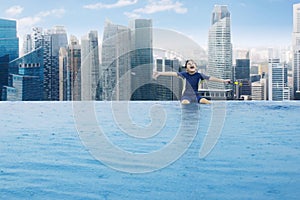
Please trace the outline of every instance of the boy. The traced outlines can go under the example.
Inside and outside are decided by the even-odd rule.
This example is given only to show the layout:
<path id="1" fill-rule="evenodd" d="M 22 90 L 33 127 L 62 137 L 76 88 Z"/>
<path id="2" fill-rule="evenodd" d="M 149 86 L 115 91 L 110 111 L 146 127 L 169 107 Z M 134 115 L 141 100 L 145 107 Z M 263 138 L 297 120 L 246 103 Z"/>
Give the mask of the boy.
<path id="1" fill-rule="evenodd" d="M 156 79 L 160 76 L 173 76 L 182 78 L 184 81 L 184 87 L 182 92 L 181 103 L 184 104 L 188 104 L 192 102 L 196 102 L 204 104 L 210 104 L 210 101 L 202 97 L 198 94 L 198 85 L 201 80 L 205 80 L 224 83 L 228 84 L 232 82 L 231 81 L 230 79 L 223 80 L 225 79 L 219 79 L 215 77 L 209 76 L 206 75 L 198 72 L 197 69 L 196 63 L 192 60 L 187 60 L 185 64 L 186 72 L 160 72 L 154 71 L 153 74 L 153 78 Z"/>

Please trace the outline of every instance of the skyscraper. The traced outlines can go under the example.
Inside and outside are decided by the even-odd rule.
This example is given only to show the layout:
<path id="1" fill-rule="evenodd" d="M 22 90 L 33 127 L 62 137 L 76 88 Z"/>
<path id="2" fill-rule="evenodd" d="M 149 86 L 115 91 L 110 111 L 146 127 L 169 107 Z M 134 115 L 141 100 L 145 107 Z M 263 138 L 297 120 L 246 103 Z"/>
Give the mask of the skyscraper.
<path id="1" fill-rule="evenodd" d="M 234 75 L 235 89 L 234 87 L 236 98 L 239 99 L 241 95 L 251 95 L 251 91 L 250 72 L 250 60 L 248 59 L 236 59 L 236 64 L 234 68 Z"/>
<path id="2" fill-rule="evenodd" d="M 177 78 L 178 77 L 171 77 L 163 76 L 158 79 L 157 80 L 157 86 L 152 89 L 155 91 L 155 95 L 153 96 L 154 100 L 168 101 L 177 100 L 178 100 L 181 95 L 182 87 L 182 80 Z M 168 71 L 175 71 L 175 72 L 179 70 L 181 66 L 181 64 L 179 60 L 175 58 L 173 59 L 162 58 L 159 58 L 155 59 L 155 67 L 157 71 L 163 71 L 161 72 Z"/>
<path id="3" fill-rule="evenodd" d="M 131 32 L 128 27 L 120 25 L 116 25 L 106 20 L 103 36 L 102 47 L 102 59 L 101 72 L 102 76 L 101 81 L 101 95 L 103 100 L 130 100 L 130 90 L 131 89 L 130 74 L 129 72 L 130 68 Z"/>
<path id="4" fill-rule="evenodd" d="M 237 79 L 245 79 L 249 80 L 250 78 L 250 60 L 248 59 L 236 59 L 236 64 L 234 72 L 234 80 Z"/>
<path id="5" fill-rule="evenodd" d="M 0 57 L 0 102 L 2 99 L 2 90 L 3 86 L 7 86 L 8 84 L 8 77 L 9 61 L 9 54 L 5 54 L 7 55 Z"/>
<path id="6" fill-rule="evenodd" d="M 40 47 L 21 57 L 14 60 L 9 63 L 9 79 L 8 86 L 4 86 L 3 90 L 3 99 L 10 101 L 29 101 L 42 100 L 43 98 L 43 49 L 44 48 Z"/>
<path id="7" fill-rule="evenodd" d="M 100 74 L 99 73 L 99 57 L 98 36 L 98 32 L 96 31 L 90 31 L 86 37 L 82 37 L 81 42 L 81 95 L 81 99 L 84 100 L 98 100 L 97 94 L 98 94 L 97 90 L 99 83 Z"/>
<path id="8" fill-rule="evenodd" d="M 67 36 L 66 32 L 63 26 L 55 26 L 53 29 L 43 32 L 42 28 L 37 27 L 33 28 L 31 36 L 33 44 L 32 45 L 33 49 L 36 49 L 42 46 L 43 50 L 44 73 L 43 94 L 44 92 L 43 99 L 50 101 L 55 101 L 59 100 L 59 49 L 62 47 L 66 47 L 68 43 Z"/>
<path id="9" fill-rule="evenodd" d="M 215 5 L 213 11 L 212 15 L 211 26 L 209 30 L 208 39 L 208 74 L 215 77 L 223 79 L 232 79 L 232 55 L 231 32 L 231 24 L 230 13 L 228 10 L 226 5 Z M 209 89 L 219 89 L 224 90 L 224 84 L 219 83 L 215 82 L 208 82 Z M 226 85 L 225 88 L 228 89 L 232 89 L 232 85 Z"/>
<path id="10" fill-rule="evenodd" d="M 43 29 L 40 27 L 34 27 L 33 26 L 31 35 L 32 45 L 32 49 L 36 49 L 42 46 L 43 44 Z"/>
<path id="11" fill-rule="evenodd" d="M 293 29 L 292 38 L 293 58 L 292 67 L 293 69 L 293 93 L 294 99 L 300 100 L 300 3 L 293 5 Z"/>
<path id="12" fill-rule="evenodd" d="M 269 84 L 269 100 L 277 101 L 290 100 L 290 90 L 287 84 L 287 68 L 286 64 L 280 63 L 280 59 L 271 59 L 273 58 L 269 59 Z"/>
<path id="13" fill-rule="evenodd" d="M 70 42 L 67 48 L 61 47 L 59 53 L 59 93 L 60 95 L 59 100 L 62 101 L 79 101 L 81 98 L 81 89 L 80 85 L 81 77 L 80 73 L 81 61 L 81 48 L 78 40 L 75 36 L 71 35 L 70 38 Z"/>
<path id="14" fill-rule="evenodd" d="M 37 40 L 34 40 L 34 46 L 38 47 L 40 44 L 43 48 L 43 53 L 44 69 L 44 73 L 43 92 L 43 99 L 48 101 L 52 100 L 51 91 L 51 71 L 52 67 L 51 56 L 51 33 L 46 33 L 42 35 L 42 39 L 43 40 L 39 41 L 39 37 Z"/>
<path id="15" fill-rule="evenodd" d="M 131 100 L 151 100 L 153 97 L 151 81 L 152 77 L 153 67 L 153 41 L 152 24 L 152 20 L 148 19 L 136 19 L 130 22 L 130 27 L 132 31 L 132 35 L 133 41 L 132 39 L 131 68 L 132 73 L 131 79 L 132 95 Z"/>
<path id="16" fill-rule="evenodd" d="M 51 60 L 50 58 L 51 66 L 50 73 L 45 75 L 49 77 L 50 83 L 50 96 L 51 96 L 49 100 L 59 101 L 59 49 L 62 47 L 67 47 L 68 43 L 67 35 L 66 31 L 63 26 L 56 26 L 52 29 L 51 36 Z"/>
<path id="17" fill-rule="evenodd" d="M 63 47 L 61 47 L 59 51 L 59 99 L 60 101 L 64 101 L 71 100 L 70 91 L 69 84 L 70 86 L 70 73 L 68 67 L 68 60 L 67 49 Z"/>
<path id="18" fill-rule="evenodd" d="M 4 56 L 8 54 L 9 56 L 9 60 L 11 61 L 19 57 L 19 40 L 17 36 L 16 25 L 16 21 L 14 20 L 0 19 L 0 57 Z"/>
<path id="19" fill-rule="evenodd" d="M 26 54 L 32 51 L 32 44 L 33 44 L 31 35 L 30 34 L 26 34 L 24 37 L 23 46 L 23 54 Z"/>
<path id="20" fill-rule="evenodd" d="M 81 47 L 79 43 L 79 41 L 76 37 L 71 35 L 70 40 L 70 45 L 69 43 L 67 50 L 68 48 L 68 66 L 70 70 L 70 82 L 71 96 L 71 100 L 76 101 L 82 100 L 81 99 L 81 76 L 80 72 L 81 64 Z"/>
<path id="21" fill-rule="evenodd" d="M 268 92 L 267 94 L 268 89 L 267 84 L 267 79 L 265 78 L 263 78 L 259 81 L 253 82 L 251 85 L 251 94 L 252 100 L 267 100 L 267 96 Z"/>
<path id="22" fill-rule="evenodd" d="M 12 20 L 2 19 L 0 19 L 0 101 L 2 98 L 2 92 L 3 86 L 8 84 L 8 63 L 13 60 L 19 57 L 19 40 L 17 36 L 16 25 L 16 21 Z"/>

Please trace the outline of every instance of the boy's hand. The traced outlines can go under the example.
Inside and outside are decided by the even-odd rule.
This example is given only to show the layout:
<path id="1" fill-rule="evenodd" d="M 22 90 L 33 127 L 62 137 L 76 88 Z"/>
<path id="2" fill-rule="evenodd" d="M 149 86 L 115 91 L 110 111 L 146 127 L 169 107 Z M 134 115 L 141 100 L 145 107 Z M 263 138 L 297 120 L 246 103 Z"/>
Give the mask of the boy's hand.
<path id="1" fill-rule="evenodd" d="M 160 76 L 159 72 L 155 71 L 153 71 L 153 75 L 152 76 L 154 80 L 155 78 L 155 80 Z"/>
<path id="2" fill-rule="evenodd" d="M 232 83 L 231 79 L 225 79 L 224 82 L 226 84 L 231 84 Z"/>

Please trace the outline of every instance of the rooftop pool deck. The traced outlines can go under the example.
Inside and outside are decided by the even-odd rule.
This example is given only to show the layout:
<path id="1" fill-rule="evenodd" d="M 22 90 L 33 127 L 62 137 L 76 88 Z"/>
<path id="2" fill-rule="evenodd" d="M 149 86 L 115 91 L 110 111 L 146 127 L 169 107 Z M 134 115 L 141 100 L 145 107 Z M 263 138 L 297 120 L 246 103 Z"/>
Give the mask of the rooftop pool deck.
<path id="1" fill-rule="evenodd" d="M 251 101 L 222 101 L 207 105 L 195 105 L 183 106 L 178 102 L 0 102 L 0 199 L 68 199 L 72 200 L 81 199 L 194 199 L 296 199 L 300 198 L 300 102 L 295 101 L 283 102 Z"/>

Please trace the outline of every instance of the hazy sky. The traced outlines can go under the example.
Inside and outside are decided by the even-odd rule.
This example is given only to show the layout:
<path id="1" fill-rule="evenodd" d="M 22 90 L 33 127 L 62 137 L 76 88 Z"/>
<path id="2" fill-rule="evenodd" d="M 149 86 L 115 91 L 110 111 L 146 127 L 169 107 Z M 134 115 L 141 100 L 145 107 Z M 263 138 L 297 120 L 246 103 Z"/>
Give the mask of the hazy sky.
<path id="1" fill-rule="evenodd" d="M 75 0 L 13 0 L 0 0 L 0 18 L 13 19 L 17 20 L 18 26 L 18 35 L 23 37 L 24 33 L 30 33 L 31 28 L 35 26 L 41 27 L 45 29 L 49 29 L 56 25 L 64 25 L 69 35 L 72 34 L 79 38 L 87 33 L 91 30 L 97 30 L 101 38 L 105 20 L 108 19 L 114 23 L 127 26 L 130 18 L 134 17 L 152 19 L 154 28 L 169 29 L 180 32 L 190 37 L 202 46 L 206 46 L 208 38 L 208 30 L 210 26 L 212 10 L 215 4 L 227 5 L 231 15 L 232 44 L 236 47 L 247 47 L 270 46 L 286 46 L 291 44 L 293 4 L 300 3 L 300 0 L 87 0 L 83 1 Z"/>

